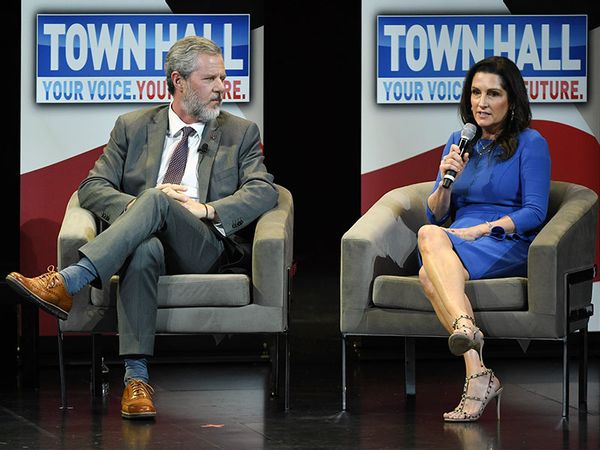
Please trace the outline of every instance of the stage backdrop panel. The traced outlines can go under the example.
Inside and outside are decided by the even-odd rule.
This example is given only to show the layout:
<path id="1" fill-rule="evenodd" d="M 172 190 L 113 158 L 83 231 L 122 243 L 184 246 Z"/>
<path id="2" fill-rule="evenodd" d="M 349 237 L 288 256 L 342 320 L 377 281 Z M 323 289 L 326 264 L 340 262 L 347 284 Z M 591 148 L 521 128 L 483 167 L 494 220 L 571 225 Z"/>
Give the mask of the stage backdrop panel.
<path id="1" fill-rule="evenodd" d="M 538 15 L 535 9 L 526 15 L 512 15 L 505 2 L 498 0 L 482 2 L 476 0 L 403 2 L 398 0 L 362 0 L 361 149 L 361 209 L 363 213 L 386 192 L 394 188 L 436 178 L 442 150 L 451 132 L 463 128 L 457 111 L 463 74 L 474 62 L 492 54 L 508 55 L 522 69 L 532 104 L 533 120 L 531 126 L 541 132 L 549 142 L 552 161 L 552 180 L 575 182 L 592 188 L 600 195 L 600 52 L 600 29 L 589 27 L 587 16 L 579 14 Z M 590 330 L 600 332 L 600 275 L 594 282 L 593 297 L 596 313 L 590 320 Z M 597 240 L 596 259 L 600 267 L 600 235 Z"/>
<path id="2" fill-rule="evenodd" d="M 247 8 L 240 1 L 225 11 L 215 10 L 219 5 L 191 4 L 185 1 L 143 0 L 105 0 L 101 2 L 90 0 L 28 0 L 21 5 L 21 115 L 20 119 L 21 151 L 20 271 L 28 276 L 37 275 L 56 263 L 56 240 L 68 199 L 87 174 L 104 147 L 118 115 L 139 108 L 169 101 L 162 64 L 165 53 L 173 41 L 188 34 L 202 35 L 213 38 L 223 49 L 230 88 L 225 98 L 224 109 L 255 122 L 263 134 L 263 31 L 261 3 L 248 0 Z M 40 335 L 56 334 L 54 318 L 40 311 Z"/>

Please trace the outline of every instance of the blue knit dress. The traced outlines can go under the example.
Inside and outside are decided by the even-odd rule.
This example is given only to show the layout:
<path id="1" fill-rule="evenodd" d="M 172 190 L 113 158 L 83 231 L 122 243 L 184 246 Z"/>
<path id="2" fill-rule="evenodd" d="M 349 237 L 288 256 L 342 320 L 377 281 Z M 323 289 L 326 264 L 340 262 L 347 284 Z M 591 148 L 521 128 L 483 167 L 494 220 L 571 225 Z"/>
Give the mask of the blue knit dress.
<path id="1" fill-rule="evenodd" d="M 469 161 L 460 177 L 452 186 L 450 210 L 445 217 L 436 218 L 428 207 L 427 213 L 430 223 L 440 225 L 453 218 L 450 228 L 465 228 L 496 220 L 508 214 L 516 226 L 514 233 L 506 233 L 502 227 L 494 227 L 491 234 L 472 241 L 464 240 L 454 234 L 448 234 L 455 250 L 472 279 L 527 276 L 527 257 L 529 246 L 546 219 L 550 184 L 550 159 L 547 141 L 534 129 L 526 129 L 518 137 L 518 147 L 514 155 L 506 161 L 500 161 L 497 157 L 501 150 L 497 148 L 486 154 L 479 155 L 474 149 L 471 153 Z M 443 156 L 448 154 L 451 144 L 458 144 L 461 132 L 454 132 L 443 150 Z M 476 147 L 487 145 L 490 141 L 482 140 Z M 440 178 L 439 172 L 434 189 L 439 185 Z"/>

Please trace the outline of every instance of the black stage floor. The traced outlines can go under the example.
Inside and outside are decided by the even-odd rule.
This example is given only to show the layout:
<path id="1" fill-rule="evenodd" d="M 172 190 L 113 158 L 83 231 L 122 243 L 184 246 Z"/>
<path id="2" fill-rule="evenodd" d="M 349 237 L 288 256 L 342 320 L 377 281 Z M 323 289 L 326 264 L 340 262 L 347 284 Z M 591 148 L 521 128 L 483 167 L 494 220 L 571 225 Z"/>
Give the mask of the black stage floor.
<path id="1" fill-rule="evenodd" d="M 20 390 L 16 392 L 3 392 L 0 404 L 0 449 L 373 449 L 600 449 L 599 366 L 597 360 L 591 365 L 588 414 L 579 414 L 573 388 L 569 421 L 561 420 L 560 361 L 520 360 L 503 359 L 492 363 L 505 387 L 501 405 L 501 420 L 497 422 L 493 402 L 478 423 L 462 424 L 445 424 L 441 419 L 442 412 L 455 406 L 463 382 L 456 373 L 460 366 L 454 361 L 419 361 L 416 401 L 408 402 L 403 394 L 401 365 L 393 361 L 362 361 L 354 372 L 349 412 L 340 412 L 339 372 L 334 364 L 295 365 L 292 372 L 291 410 L 287 413 L 282 412 L 268 394 L 269 365 L 257 363 L 217 363 L 159 364 L 152 368 L 152 383 L 156 391 L 157 418 L 153 421 L 127 421 L 120 418 L 121 366 L 111 367 L 110 391 L 103 400 L 92 400 L 89 393 L 88 370 L 83 367 L 70 367 L 68 371 L 69 385 L 68 403 L 72 409 L 61 411 L 57 375 L 55 369 L 43 369 L 39 390 Z"/>
<path id="2" fill-rule="evenodd" d="M 478 422 L 467 424 L 445 424 L 441 414 L 458 404 L 463 382 L 461 359 L 450 356 L 444 340 L 417 340 L 417 396 L 412 400 L 405 399 L 401 342 L 398 338 L 353 340 L 357 353 L 351 358 L 349 408 L 347 412 L 341 411 L 341 345 L 339 333 L 339 301 L 337 280 L 315 272 L 314 276 L 299 273 L 294 289 L 290 330 L 291 343 L 290 410 L 285 414 L 269 396 L 269 364 L 252 359 L 223 361 L 168 357 L 163 349 L 150 366 L 158 415 L 154 421 L 127 421 L 120 418 L 120 401 L 123 369 L 116 358 L 109 359 L 109 393 L 104 399 L 93 400 L 90 395 L 89 365 L 72 361 L 66 368 L 69 410 L 60 410 L 60 393 L 57 369 L 51 358 L 42 361 L 39 388 L 0 389 L 0 449 L 393 449 L 541 449 L 600 449 L 600 360 L 595 344 L 591 346 L 589 377 L 588 412 L 582 413 L 578 410 L 576 360 L 572 365 L 569 421 L 561 419 L 561 344 L 533 342 L 525 355 L 516 342 L 489 341 L 486 345 L 486 364 L 495 370 L 505 387 L 501 405 L 501 420 L 496 421 L 494 401 Z"/>

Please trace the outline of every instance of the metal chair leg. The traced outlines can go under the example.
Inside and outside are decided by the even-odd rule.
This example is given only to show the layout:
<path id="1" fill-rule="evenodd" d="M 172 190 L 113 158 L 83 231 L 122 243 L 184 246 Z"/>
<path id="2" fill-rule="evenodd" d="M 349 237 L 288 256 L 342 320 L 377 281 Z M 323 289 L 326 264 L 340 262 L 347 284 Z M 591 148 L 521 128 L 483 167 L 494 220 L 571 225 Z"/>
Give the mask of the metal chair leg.
<path id="1" fill-rule="evenodd" d="M 278 398 L 278 405 L 283 408 L 286 412 L 289 410 L 289 390 L 290 362 L 289 339 L 288 332 L 283 332 L 275 334 L 270 346 L 271 376 L 271 397 Z M 280 355 L 283 350 L 284 354 Z M 282 390 L 284 395 L 281 396 Z"/>
<path id="2" fill-rule="evenodd" d="M 271 397 L 274 398 L 278 397 L 280 392 L 280 354 L 280 334 L 276 333 L 270 337 L 269 341 L 269 358 L 271 366 L 270 377 L 270 385 Z"/>
<path id="3" fill-rule="evenodd" d="M 416 395 L 416 387 L 415 364 L 415 338 L 405 337 L 405 355 L 404 359 L 405 369 L 405 394 L 408 396 L 412 396 Z"/>
<path id="4" fill-rule="evenodd" d="M 290 345 L 288 331 L 283 333 L 285 352 L 285 363 L 284 386 L 284 408 L 285 412 L 289 412 L 290 402 Z"/>
<path id="5" fill-rule="evenodd" d="M 587 413 L 587 398 L 588 376 L 588 328 L 587 326 L 579 331 L 580 335 L 580 341 L 579 380 L 578 390 L 579 400 L 579 413 Z"/>
<path id="6" fill-rule="evenodd" d="M 342 371 L 341 369 L 342 375 L 342 410 L 345 411 L 347 410 L 347 384 L 346 361 L 346 335 L 342 334 L 342 353 L 341 351 L 342 359 Z"/>
<path id="7" fill-rule="evenodd" d="M 97 333 L 92 333 L 92 358 L 91 377 L 92 393 L 93 397 L 98 398 L 103 398 L 102 381 L 102 354 L 101 335 Z"/>
<path id="8" fill-rule="evenodd" d="M 62 410 L 67 409 L 66 387 L 65 374 L 64 362 L 63 347 L 63 336 L 62 332 L 60 328 L 59 319 L 57 319 L 57 331 L 58 345 L 59 367 L 60 384 L 61 394 L 61 404 L 60 409 Z"/>
<path id="9" fill-rule="evenodd" d="M 563 376 L 562 385 L 563 389 L 562 402 L 562 418 L 568 418 L 569 412 L 569 361 L 568 346 L 569 336 L 567 335 L 563 340 Z"/>

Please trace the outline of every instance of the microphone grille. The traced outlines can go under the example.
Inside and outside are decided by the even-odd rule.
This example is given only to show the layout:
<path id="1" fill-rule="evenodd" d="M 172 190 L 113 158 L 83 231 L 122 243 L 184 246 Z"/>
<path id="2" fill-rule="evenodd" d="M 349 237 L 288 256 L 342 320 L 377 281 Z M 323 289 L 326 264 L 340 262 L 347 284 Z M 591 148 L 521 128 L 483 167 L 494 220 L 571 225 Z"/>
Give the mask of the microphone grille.
<path id="1" fill-rule="evenodd" d="M 461 131 L 461 138 L 463 138 L 469 141 L 476 135 L 477 129 L 475 125 L 471 123 L 466 123 L 463 127 Z"/>

